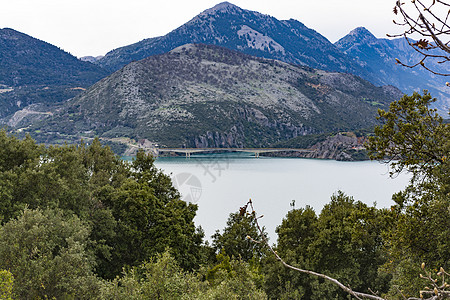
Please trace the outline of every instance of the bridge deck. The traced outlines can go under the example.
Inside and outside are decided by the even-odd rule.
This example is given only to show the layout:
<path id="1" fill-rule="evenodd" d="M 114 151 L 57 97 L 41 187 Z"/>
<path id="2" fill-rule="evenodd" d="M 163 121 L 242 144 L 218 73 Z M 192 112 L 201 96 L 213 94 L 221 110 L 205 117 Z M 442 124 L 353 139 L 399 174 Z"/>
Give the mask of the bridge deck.
<path id="1" fill-rule="evenodd" d="M 203 152 L 213 151 L 246 152 L 257 152 L 261 153 L 270 152 L 293 151 L 304 152 L 314 152 L 314 150 L 307 149 L 291 148 L 158 148 L 157 150 L 160 152 L 180 152 L 184 153 L 188 152 L 192 153 Z"/>
<path id="2" fill-rule="evenodd" d="M 158 153 L 163 152 L 172 152 L 185 153 L 187 158 L 193 153 L 208 152 L 212 151 L 231 152 L 247 152 L 254 153 L 255 157 L 259 157 L 260 153 L 280 152 L 284 151 L 301 152 L 314 152 L 315 150 L 306 149 L 290 148 L 158 148 L 157 151 Z"/>

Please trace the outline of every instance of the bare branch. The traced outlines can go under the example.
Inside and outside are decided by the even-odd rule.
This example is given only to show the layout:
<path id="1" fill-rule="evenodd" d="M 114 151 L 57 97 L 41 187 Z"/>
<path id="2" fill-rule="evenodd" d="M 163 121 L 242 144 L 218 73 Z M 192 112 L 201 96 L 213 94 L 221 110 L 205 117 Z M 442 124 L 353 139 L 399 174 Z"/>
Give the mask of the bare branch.
<path id="1" fill-rule="evenodd" d="M 247 235 L 247 238 L 256 243 L 265 245 L 275 257 L 279 261 L 286 267 L 292 270 L 322 278 L 336 285 L 344 291 L 358 299 L 388 300 L 378 296 L 374 292 L 370 290 L 373 294 L 369 294 L 355 291 L 340 282 L 334 278 L 320 273 L 295 267 L 285 262 L 273 248 L 269 243 L 260 226 L 258 220 L 263 216 L 257 217 L 256 212 L 253 206 L 253 202 L 250 198 L 246 205 L 240 208 L 240 214 L 244 213 L 250 215 L 254 218 L 256 226 L 262 237 L 262 241 L 257 241 Z M 445 276 L 450 276 L 442 267 L 437 274 L 438 277 L 442 277 L 442 285 L 437 284 L 438 280 L 432 278 L 431 273 L 429 273 L 425 276 L 420 277 L 429 280 L 433 286 L 433 290 L 424 290 L 420 291 L 421 298 L 412 297 L 406 298 L 396 286 L 398 291 L 405 300 L 437 300 L 450 298 L 450 291 L 448 291 L 449 285 L 446 283 Z M 250 208 L 252 212 L 249 214 L 246 209 Z M 424 295 L 429 296 L 428 298 L 424 298 Z M 422 264 L 422 269 L 424 269 L 424 264 Z"/>
<path id="2" fill-rule="evenodd" d="M 427 58 L 436 58 L 440 59 L 439 63 L 449 62 L 450 58 L 450 52 L 449 41 L 441 40 L 449 37 L 450 31 L 450 26 L 447 21 L 450 19 L 450 4 L 440 0 L 435 0 L 429 1 L 425 0 L 414 0 L 410 3 L 397 1 L 394 8 L 394 14 L 400 16 L 402 20 L 401 22 L 394 20 L 394 24 L 405 28 L 403 33 L 391 35 L 388 37 L 398 37 L 403 36 L 411 47 L 423 57 L 418 63 L 410 64 L 404 62 L 396 61 L 401 65 L 409 68 L 413 68 L 420 65 L 426 70 L 436 75 L 445 76 L 450 76 L 450 73 L 439 71 L 432 67 L 424 63 Z M 414 33 L 426 38 L 421 39 L 417 42 L 412 43 L 409 39 Z M 442 51 L 441 53 L 431 52 L 429 50 L 438 50 Z"/>
<path id="3" fill-rule="evenodd" d="M 308 274 L 322 278 L 336 285 L 343 290 L 348 293 L 352 295 L 357 299 L 365 299 L 382 300 L 386 300 L 378 296 L 354 291 L 349 287 L 346 286 L 337 280 L 333 278 L 323 274 L 308 270 L 301 269 L 290 265 L 283 260 L 273 248 L 269 243 L 266 237 L 262 234 L 263 232 L 258 222 L 251 198 L 248 203 L 243 207 L 251 206 L 252 214 L 255 220 L 256 225 L 259 232 L 260 232 L 263 239 L 263 242 L 279 261 L 286 267 L 299 272 L 303 273 Z"/>

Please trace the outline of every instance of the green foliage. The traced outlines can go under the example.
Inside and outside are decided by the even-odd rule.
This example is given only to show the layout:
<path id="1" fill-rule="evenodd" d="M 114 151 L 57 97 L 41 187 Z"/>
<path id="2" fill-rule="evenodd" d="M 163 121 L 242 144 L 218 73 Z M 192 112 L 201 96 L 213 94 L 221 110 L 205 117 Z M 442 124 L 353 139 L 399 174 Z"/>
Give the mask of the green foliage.
<path id="1" fill-rule="evenodd" d="M 249 264 L 240 260 L 231 260 L 230 263 L 231 270 L 228 272 L 221 270 L 216 271 L 213 287 L 207 291 L 205 299 L 268 299 L 261 287 L 261 275 L 254 270 Z"/>
<path id="2" fill-rule="evenodd" d="M 433 170 L 442 166 L 448 167 L 448 163 L 450 132 L 449 125 L 443 123 L 442 117 L 437 114 L 435 110 L 429 108 L 430 104 L 436 101 L 426 90 L 423 96 L 416 92 L 411 96 L 404 95 L 399 101 L 395 101 L 390 104 L 389 111 L 379 110 L 379 118 L 384 124 L 375 128 L 375 136 L 370 138 L 368 145 L 372 159 L 379 159 L 377 160 L 389 159 L 394 173 L 399 173 L 405 168 L 414 174 L 414 180 L 418 179 L 422 176 L 430 177 L 435 176 Z"/>
<path id="3" fill-rule="evenodd" d="M 121 276 L 116 278 L 112 281 L 104 282 L 101 291 L 101 299 L 196 299 L 207 288 L 207 284 L 203 282 L 194 274 L 183 271 L 167 250 L 163 253 L 156 256 L 156 258 L 142 264 L 127 271 Z"/>
<path id="4" fill-rule="evenodd" d="M 198 268 L 203 255 L 201 246 L 203 233 L 195 227 L 193 220 L 198 206 L 181 201 L 178 192 L 173 188 L 170 178 L 155 167 L 153 157 L 140 152 L 131 164 L 124 162 L 107 147 L 103 147 L 96 138 L 89 147 L 85 144 L 44 147 L 36 145 L 34 141 L 28 137 L 21 141 L 0 130 L 0 197 L 2 205 L 0 207 L 0 221 L 5 223 L 20 215 L 25 207 L 32 209 L 44 208 L 60 209 L 69 215 L 74 214 L 90 227 L 88 250 L 94 253 L 96 274 L 106 278 L 113 278 L 121 272 L 124 266 L 135 266 L 170 247 L 174 256 L 182 267 L 189 270 Z"/>
<path id="5" fill-rule="evenodd" d="M 385 261 L 385 257 L 381 235 L 384 224 L 383 212 L 356 201 L 340 192 L 332 196 L 330 203 L 326 205 L 318 217 L 310 207 L 290 211 L 277 229 L 278 237 L 277 252 L 287 263 L 300 268 L 315 271 L 332 277 L 356 290 L 369 293 L 369 288 L 377 289 L 381 292 L 386 292 L 388 288 L 389 276 L 378 273 L 378 269 Z M 348 295 L 329 282 L 285 268 L 273 258 L 269 258 L 266 263 L 266 291 L 271 299 L 286 299 L 295 298 L 318 299 L 346 299 Z"/>
<path id="6" fill-rule="evenodd" d="M 2 200 L 2 204 L 0 207 L 0 221 L 5 221 L 17 216 L 19 213 L 25 206 L 24 202 L 17 201 L 16 194 L 17 186 L 21 177 L 28 177 L 24 174 L 28 170 L 38 165 L 40 157 L 43 153 L 43 147 L 36 145 L 32 139 L 28 137 L 21 141 L 20 141 L 13 137 L 9 137 L 4 130 L 0 130 L 0 199 Z"/>
<path id="7" fill-rule="evenodd" d="M 265 252 L 263 244 L 256 242 L 262 242 L 263 238 L 257 228 L 254 217 L 251 215 L 242 215 L 239 213 L 231 213 L 227 221 L 227 225 L 224 229 L 222 234 L 217 230 L 215 234 L 212 236 L 213 240 L 213 247 L 217 253 L 222 252 L 230 257 L 247 261 L 251 260 L 252 258 L 261 259 Z M 267 234 L 264 232 L 265 238 L 267 238 Z"/>
<path id="8" fill-rule="evenodd" d="M 247 262 L 241 259 L 231 258 L 222 251 L 217 256 L 217 264 L 211 268 L 207 270 L 206 277 L 207 281 L 212 287 L 208 292 L 208 298 L 219 299 L 266 299 L 265 293 L 262 290 L 264 279 L 264 274 L 261 272 L 259 259 L 255 257 Z"/>
<path id="9" fill-rule="evenodd" d="M 14 289 L 14 295 L 21 299 L 31 299 L 51 297 L 61 298 L 74 297 L 81 299 L 90 299 L 96 295 L 98 281 L 92 271 L 94 260 L 92 254 L 87 251 L 87 246 L 90 228 L 76 216 L 66 215 L 60 210 L 33 210 L 25 209 L 19 217 L 4 224 L 0 229 L 0 268 L 9 270 L 15 277 Z"/>
<path id="10" fill-rule="evenodd" d="M 272 256 L 266 254 L 262 244 L 253 242 L 262 240 L 253 215 L 232 213 L 223 231 L 213 235 L 213 247 L 202 246 L 203 233 L 193 223 L 197 206 L 183 202 L 168 177 L 155 167 L 153 158 L 140 151 L 131 163 L 125 163 L 96 139 L 89 145 L 41 147 L 28 137 L 21 141 L 0 130 L 0 271 L 0 287 L 0 296 L 26 298 L 178 299 L 344 299 L 349 296 L 329 282 L 285 268 Z M 396 204 L 390 210 L 376 209 L 338 192 L 318 215 L 309 207 L 290 211 L 277 229 L 278 237 L 277 253 L 288 263 L 299 268 L 313 270 L 330 276 L 358 291 L 369 293 L 369 288 L 396 297 L 393 286 L 397 284 L 406 296 L 417 295 L 424 285 L 419 276 L 421 263 L 425 262 L 433 270 L 449 267 L 450 248 L 448 236 L 450 236 L 449 127 L 428 105 L 434 100 L 426 93 L 406 96 L 391 105 L 390 112 L 380 111 L 380 118 L 384 125 L 378 127 L 368 146 L 373 158 L 393 160 L 393 175 L 406 168 L 414 173 L 410 187 L 392 197 Z M 307 138 L 300 143 L 311 141 Z M 216 254 L 215 259 L 207 259 Z"/>
<path id="11" fill-rule="evenodd" d="M 154 167 L 154 158 L 139 151 L 131 166 L 131 174 L 132 180 L 128 178 L 111 199 L 111 206 L 115 217 L 118 221 L 118 236 L 115 240 L 122 240 L 123 244 L 119 245 L 116 243 L 115 248 L 120 249 L 125 258 L 119 260 L 131 265 L 136 265 L 148 257 L 164 251 L 166 247 L 170 247 L 174 256 L 183 268 L 191 270 L 197 267 L 200 259 L 200 247 L 204 233 L 197 230 L 193 221 L 197 209 L 196 205 L 182 201 L 177 191 L 173 188 L 170 178 Z M 132 259 L 126 257 L 131 255 Z"/>
<path id="12" fill-rule="evenodd" d="M 392 206 L 388 220 L 389 228 L 384 232 L 384 237 L 389 247 L 390 262 L 385 265 L 385 269 L 390 271 L 394 276 L 392 284 L 398 285 L 403 293 L 407 295 L 417 295 L 422 287 L 418 281 L 419 267 L 423 261 L 433 269 L 448 268 L 450 255 L 450 194 L 450 165 L 449 161 L 450 149 L 450 126 L 433 109 L 428 108 L 435 100 L 425 90 L 424 95 L 415 93 L 411 96 L 405 95 L 402 99 L 391 104 L 389 111 L 379 111 L 379 119 L 383 120 L 383 125 L 376 128 L 375 136 L 371 138 L 368 145 L 372 158 L 380 160 L 388 159 L 392 168 L 392 174 L 398 173 L 405 169 L 412 173 L 412 179 L 410 185 L 403 191 L 392 196 L 396 204 Z M 396 294 L 395 289 L 390 292 Z"/>
<path id="13" fill-rule="evenodd" d="M 252 280 L 252 276 L 247 263 L 240 261 L 227 259 L 216 272 L 216 276 L 214 282 L 202 281 L 200 276 L 203 271 L 197 274 L 184 271 L 177 263 L 168 250 L 163 253 L 158 255 L 153 259 L 125 272 L 122 276 L 116 278 L 112 281 L 104 282 L 101 291 L 101 299 L 218 299 L 266 299 L 264 292 L 257 288 L 255 284 Z"/>
<path id="14" fill-rule="evenodd" d="M 313 260 L 316 266 L 316 270 L 321 273 L 326 274 L 350 286 L 355 290 L 370 293 L 370 289 L 386 292 L 388 288 L 389 276 L 378 273 L 378 269 L 386 260 L 381 234 L 384 229 L 384 211 L 366 205 L 361 202 L 356 202 L 351 198 L 339 192 L 333 195 L 329 204 L 325 205 L 318 219 L 317 230 L 317 236 L 311 246 L 314 253 Z M 327 299 L 339 293 L 342 298 L 346 295 L 335 287 L 327 289 L 319 285 L 313 288 L 313 292 L 329 292 Z"/>
<path id="15" fill-rule="evenodd" d="M 35 144 L 35 142 L 29 137 L 27 137 L 23 140 L 19 140 L 13 137 L 9 137 L 4 130 L 0 130 L 0 143 L 2 147 L 0 149 L 0 171 L 4 172 L 7 171 L 22 167 L 25 168 L 30 166 L 39 162 L 39 159 L 43 152 L 43 147 Z"/>
<path id="16" fill-rule="evenodd" d="M 0 270 L 0 299 L 8 300 L 12 300 L 13 291 L 13 287 L 14 277 L 10 271 L 2 270 Z"/>

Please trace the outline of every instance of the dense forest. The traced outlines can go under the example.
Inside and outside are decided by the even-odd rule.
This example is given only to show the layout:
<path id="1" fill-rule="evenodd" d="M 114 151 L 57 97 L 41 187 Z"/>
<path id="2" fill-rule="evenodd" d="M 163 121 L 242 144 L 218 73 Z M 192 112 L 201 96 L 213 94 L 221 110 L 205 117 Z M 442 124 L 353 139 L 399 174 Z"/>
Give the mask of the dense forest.
<path id="1" fill-rule="evenodd" d="M 169 177 L 156 168 L 152 157 L 140 151 L 131 163 L 124 162 L 96 139 L 89 145 L 85 144 L 44 147 L 27 136 L 23 141 L 0 130 L 0 299 L 350 299 L 351 295 L 326 278 L 303 273 L 283 265 L 277 257 L 290 266 L 327 275 L 351 289 L 379 299 L 450 297 L 448 281 L 450 261 L 450 169 L 448 157 L 450 150 L 450 127 L 428 106 L 434 101 L 429 94 L 414 94 L 392 103 L 389 110 L 378 112 L 381 121 L 367 145 L 371 157 L 391 164 L 392 176 L 404 170 L 412 172 L 411 183 L 405 190 L 393 196 L 393 205 L 389 208 L 371 207 L 338 190 L 319 213 L 308 207 L 290 210 L 277 228 L 278 239 L 275 245 L 268 245 L 263 227 L 264 219 L 259 217 L 257 211 L 244 207 L 231 214 L 225 227 L 212 236 L 212 243 L 205 242 L 202 230 L 194 225 L 197 206 L 181 200 Z"/>

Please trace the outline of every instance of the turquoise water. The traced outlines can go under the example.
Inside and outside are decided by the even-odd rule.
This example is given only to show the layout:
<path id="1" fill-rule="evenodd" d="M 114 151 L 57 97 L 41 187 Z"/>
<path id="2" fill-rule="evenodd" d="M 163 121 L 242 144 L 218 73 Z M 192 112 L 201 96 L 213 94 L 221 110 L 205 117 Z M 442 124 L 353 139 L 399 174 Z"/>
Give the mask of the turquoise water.
<path id="1" fill-rule="evenodd" d="M 403 174 L 394 179 L 390 178 L 388 174 L 389 169 L 386 165 L 371 161 L 355 162 L 340 162 L 328 160 L 324 160 L 289 158 L 273 158 L 261 157 L 257 159 L 248 154 L 239 154 L 201 155 L 193 155 L 189 160 L 184 157 L 166 158 L 157 158 L 155 165 L 171 176 L 175 186 L 179 189 L 184 200 L 197 203 L 199 207 L 195 223 L 203 227 L 207 240 L 218 229 L 222 230 L 225 226 L 230 213 L 235 212 L 251 198 L 253 202 L 257 213 L 264 216 L 259 222 L 265 226 L 272 242 L 276 242 L 275 228 L 279 225 L 286 214 L 291 208 L 292 200 L 295 200 L 295 207 L 299 208 L 308 205 L 313 207 L 318 214 L 324 204 L 328 203 L 332 194 L 339 190 L 343 191 L 354 198 L 370 205 L 376 203 L 377 207 L 388 207 L 394 203 L 391 199 L 392 194 L 401 190 L 407 185 L 409 178 L 408 174 Z"/>

